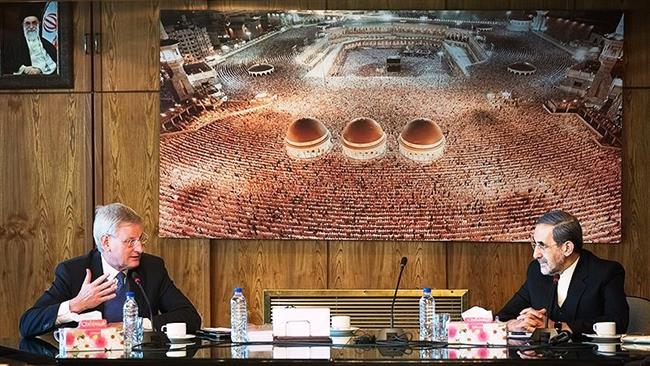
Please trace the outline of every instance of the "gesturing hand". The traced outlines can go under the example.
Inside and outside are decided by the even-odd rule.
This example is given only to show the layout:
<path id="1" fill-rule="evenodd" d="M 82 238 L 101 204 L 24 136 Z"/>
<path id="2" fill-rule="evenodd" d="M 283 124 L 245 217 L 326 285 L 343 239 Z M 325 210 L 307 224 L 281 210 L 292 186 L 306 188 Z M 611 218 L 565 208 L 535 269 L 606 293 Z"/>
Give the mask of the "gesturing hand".
<path id="1" fill-rule="evenodd" d="M 86 269 L 86 276 L 78 295 L 69 302 L 71 312 L 80 313 L 85 310 L 94 308 L 100 304 L 115 297 L 117 286 L 115 281 L 106 281 L 108 274 L 104 274 L 100 276 L 91 283 L 92 274 L 90 269 Z"/>

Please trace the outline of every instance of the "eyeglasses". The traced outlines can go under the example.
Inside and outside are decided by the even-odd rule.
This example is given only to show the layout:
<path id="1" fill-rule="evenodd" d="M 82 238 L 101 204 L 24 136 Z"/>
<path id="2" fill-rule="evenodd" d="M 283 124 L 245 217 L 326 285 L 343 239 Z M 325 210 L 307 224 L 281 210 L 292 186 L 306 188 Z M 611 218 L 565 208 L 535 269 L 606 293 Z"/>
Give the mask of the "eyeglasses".
<path id="1" fill-rule="evenodd" d="M 142 234 L 139 238 L 135 239 L 131 239 L 123 240 L 116 236 L 112 234 L 106 234 L 120 241 L 129 248 L 133 248 L 138 242 L 143 247 L 145 247 L 147 242 L 149 238 L 147 234 L 146 233 L 142 233 Z"/>
<path id="2" fill-rule="evenodd" d="M 542 242 L 536 242 L 533 236 L 531 234 L 530 240 L 530 244 L 533 251 L 537 250 L 538 248 L 540 251 L 544 251 L 553 245 L 547 245 Z M 558 247 L 564 243 L 560 244 L 557 244 Z"/>

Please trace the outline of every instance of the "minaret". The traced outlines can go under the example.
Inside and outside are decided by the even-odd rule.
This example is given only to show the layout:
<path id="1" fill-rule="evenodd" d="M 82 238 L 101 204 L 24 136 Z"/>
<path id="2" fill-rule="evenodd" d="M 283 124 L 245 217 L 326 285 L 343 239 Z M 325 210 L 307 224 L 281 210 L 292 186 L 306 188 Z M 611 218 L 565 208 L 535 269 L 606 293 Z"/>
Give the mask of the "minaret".
<path id="1" fill-rule="evenodd" d="M 160 62 L 168 64 L 172 71 L 171 80 L 174 89 L 180 101 L 189 99 L 193 95 L 194 90 L 183 67 L 184 61 L 178 46 L 178 41 L 169 38 L 161 22 L 160 27 Z"/>
<path id="2" fill-rule="evenodd" d="M 623 15 L 615 32 L 605 35 L 603 49 L 599 57 L 601 64 L 599 69 L 595 76 L 591 86 L 587 94 L 587 97 L 595 98 L 602 101 L 607 98 L 613 80 L 611 76 L 611 72 L 618 59 L 623 57 Z"/>
<path id="3" fill-rule="evenodd" d="M 547 30 L 547 20 L 546 15 L 547 15 L 549 11 L 547 10 L 538 10 L 537 9 L 535 18 L 533 20 L 532 26 L 532 30 L 537 31 L 543 31 Z"/>

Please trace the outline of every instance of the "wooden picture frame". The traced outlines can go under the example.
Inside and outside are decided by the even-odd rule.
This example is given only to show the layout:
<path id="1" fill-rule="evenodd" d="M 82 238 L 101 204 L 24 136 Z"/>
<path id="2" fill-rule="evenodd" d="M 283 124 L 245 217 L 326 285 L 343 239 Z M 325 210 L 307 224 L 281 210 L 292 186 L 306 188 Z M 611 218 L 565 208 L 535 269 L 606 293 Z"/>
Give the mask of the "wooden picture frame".
<path id="1" fill-rule="evenodd" d="M 6 3 L 0 4 L 0 89 L 50 89 L 73 88 L 72 23 L 72 15 L 70 3 L 54 1 L 44 1 L 33 3 Z M 32 61 L 26 61 L 25 56 L 31 57 L 28 49 L 24 24 L 30 21 L 36 25 L 39 32 L 44 58 L 41 64 L 46 73 L 30 74 L 30 72 L 42 72 L 40 68 L 25 64 Z M 51 43 L 46 37 L 54 37 Z M 45 29 L 51 31 L 46 35 Z M 54 67 L 49 60 L 55 62 Z M 52 6 L 57 10 L 53 13 Z M 48 68 L 53 71 L 47 73 Z"/>

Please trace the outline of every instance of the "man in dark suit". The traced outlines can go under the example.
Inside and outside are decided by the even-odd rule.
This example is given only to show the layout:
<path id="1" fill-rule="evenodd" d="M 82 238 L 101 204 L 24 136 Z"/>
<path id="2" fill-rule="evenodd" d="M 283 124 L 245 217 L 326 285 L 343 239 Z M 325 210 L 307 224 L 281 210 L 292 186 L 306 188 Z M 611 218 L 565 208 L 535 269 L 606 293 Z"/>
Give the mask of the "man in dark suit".
<path id="1" fill-rule="evenodd" d="M 619 263 L 602 259 L 582 247 L 583 243 L 582 230 L 579 222 L 574 216 L 562 211 L 551 211 L 541 216 L 537 221 L 532 240 L 533 254 L 534 261 L 530 263 L 527 273 L 527 280 L 498 314 L 499 319 L 507 321 L 508 330 L 532 332 L 536 328 L 544 327 L 548 316 L 550 325 L 558 329 L 572 332 L 574 339 L 580 339 L 582 333 L 594 333 L 592 327 L 595 322 L 616 321 L 617 333 L 625 333 L 628 324 L 629 310 L 624 289 L 625 271 Z"/>
<path id="2" fill-rule="evenodd" d="M 96 247 L 87 254 L 60 263 L 55 270 L 55 278 L 50 288 L 36 301 L 35 305 L 24 313 L 20 321 L 20 332 L 23 337 L 36 336 L 64 326 L 73 326 L 89 312 L 98 311 L 110 322 L 122 322 L 122 307 L 128 290 L 135 292 L 135 298 L 139 306 L 139 315 L 144 318 L 145 329 L 149 323 L 156 329 L 167 323 L 176 322 L 186 322 L 189 333 L 199 329 L 201 324 L 201 318 L 193 305 L 172 282 L 161 258 L 143 252 L 147 238 L 143 230 L 142 220 L 135 211 L 124 205 L 115 203 L 104 206 L 97 206 L 93 230 Z M 138 289 L 133 278 L 138 277 L 151 304 L 153 319 L 149 319 L 149 311 L 143 294 Z"/>

